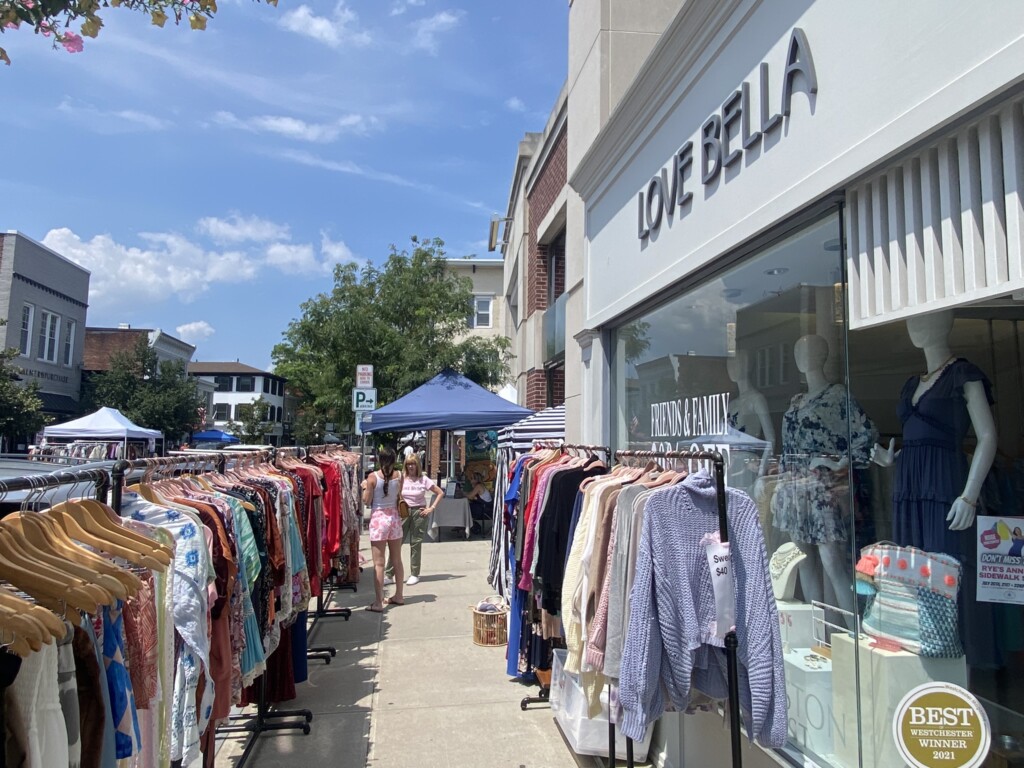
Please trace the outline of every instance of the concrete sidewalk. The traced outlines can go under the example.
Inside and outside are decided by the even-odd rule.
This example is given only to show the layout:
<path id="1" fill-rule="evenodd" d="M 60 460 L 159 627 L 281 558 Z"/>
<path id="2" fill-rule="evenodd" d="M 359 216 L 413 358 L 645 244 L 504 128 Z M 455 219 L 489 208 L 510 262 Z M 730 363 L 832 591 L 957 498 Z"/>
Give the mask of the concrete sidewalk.
<path id="1" fill-rule="evenodd" d="M 502 768 L 568 768 L 601 764 L 572 755 L 546 705 L 522 712 L 518 701 L 538 690 L 511 681 L 505 673 L 505 648 L 477 647 L 473 642 L 471 606 L 492 593 L 486 582 L 489 541 L 446 540 L 440 543 L 424 542 L 421 583 L 406 589 L 406 605 L 387 608 L 383 615 L 365 611 L 373 596 L 372 566 L 366 562 L 358 593 L 338 592 L 334 605 L 354 607 L 352 619 L 324 618 L 309 640 L 311 645 L 334 645 L 338 654 L 329 665 L 310 660 L 309 681 L 298 686 L 298 698 L 284 708 L 308 708 L 315 714 L 308 737 L 297 730 L 262 734 L 246 768 L 363 768 Z M 224 739 L 216 761 L 217 766 L 235 766 L 245 739 Z M 362 553 L 369 562 L 369 545 L 364 535 Z"/>

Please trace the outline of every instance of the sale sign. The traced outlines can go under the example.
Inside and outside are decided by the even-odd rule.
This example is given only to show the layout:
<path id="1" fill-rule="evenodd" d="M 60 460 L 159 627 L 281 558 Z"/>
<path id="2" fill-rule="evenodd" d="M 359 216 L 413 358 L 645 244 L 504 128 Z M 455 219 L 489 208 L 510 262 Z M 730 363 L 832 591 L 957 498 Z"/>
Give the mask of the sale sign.
<path id="1" fill-rule="evenodd" d="M 1010 517 L 978 516 L 977 520 L 978 552 L 978 580 L 977 597 L 978 601 L 1005 603 L 1024 604 L 1024 517 Z"/>

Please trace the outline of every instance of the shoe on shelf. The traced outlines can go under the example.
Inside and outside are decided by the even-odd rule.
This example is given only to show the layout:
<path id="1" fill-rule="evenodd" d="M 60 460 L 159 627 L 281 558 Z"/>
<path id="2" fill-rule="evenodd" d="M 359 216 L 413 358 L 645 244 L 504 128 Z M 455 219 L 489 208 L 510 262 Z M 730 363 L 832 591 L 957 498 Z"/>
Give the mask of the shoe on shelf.
<path id="1" fill-rule="evenodd" d="M 384 586 L 390 586 L 395 584 L 395 580 L 394 578 L 390 576 L 386 576 L 383 582 Z"/>
<path id="2" fill-rule="evenodd" d="M 419 583 L 420 580 L 418 576 L 413 575 L 408 578 L 405 582 L 406 585 L 413 586 Z"/>

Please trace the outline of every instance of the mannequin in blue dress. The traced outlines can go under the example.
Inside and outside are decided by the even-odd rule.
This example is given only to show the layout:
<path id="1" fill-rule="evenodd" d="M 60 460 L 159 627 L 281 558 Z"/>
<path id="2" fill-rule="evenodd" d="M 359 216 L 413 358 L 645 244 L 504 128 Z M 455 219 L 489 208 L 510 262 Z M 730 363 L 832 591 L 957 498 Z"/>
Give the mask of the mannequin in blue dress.
<path id="1" fill-rule="evenodd" d="M 960 557 L 964 555 L 962 536 L 957 533 L 973 527 L 982 486 L 996 456 L 997 434 L 991 408 L 991 385 L 983 372 L 971 363 L 950 353 L 949 341 L 953 320 L 953 312 L 941 311 L 907 319 L 907 328 L 912 344 L 924 352 L 928 372 L 907 380 L 897 408 L 903 425 L 903 446 L 898 456 L 894 457 L 892 441 L 886 449 L 876 446 L 873 455 L 874 461 L 885 466 L 896 464 L 894 535 L 897 542 Z M 970 426 L 978 441 L 969 465 L 962 444 Z"/>
<path id="2" fill-rule="evenodd" d="M 928 371 L 905 382 L 897 408 L 903 428 L 901 452 L 894 456 L 892 441 L 887 448 L 875 445 L 873 460 L 884 466 L 896 465 L 893 501 L 893 537 L 896 543 L 958 557 L 964 568 L 960 592 L 961 616 L 960 630 L 971 666 L 998 666 L 999 660 L 992 634 L 991 605 L 976 602 L 975 519 L 982 486 L 993 463 L 997 447 L 997 431 L 990 406 L 993 401 L 990 382 L 977 366 L 950 353 L 949 338 L 953 322 L 953 312 L 939 311 L 906 320 L 911 342 L 924 353 Z M 969 429 L 973 429 L 977 443 L 969 462 L 963 446 Z"/>

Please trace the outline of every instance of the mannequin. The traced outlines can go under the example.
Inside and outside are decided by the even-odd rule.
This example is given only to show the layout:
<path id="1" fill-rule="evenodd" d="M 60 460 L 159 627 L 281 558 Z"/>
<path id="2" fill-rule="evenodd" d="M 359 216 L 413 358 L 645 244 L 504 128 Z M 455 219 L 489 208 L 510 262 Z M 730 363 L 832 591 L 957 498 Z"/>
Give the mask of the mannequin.
<path id="1" fill-rule="evenodd" d="M 849 511 L 849 468 L 851 454 L 855 466 L 867 466 L 878 433 L 859 405 L 850 399 L 845 387 L 829 381 L 824 371 L 829 352 L 827 340 L 814 334 L 799 338 L 794 348 L 795 361 L 807 384 L 807 391 L 794 397 L 784 417 L 783 425 L 781 466 L 784 472 L 772 500 L 773 524 L 788 533 L 793 541 L 807 556 L 799 564 L 799 578 L 805 601 L 824 600 L 826 577 L 835 593 L 838 606 L 852 613 L 856 609 L 851 574 L 846 555 Z"/>
<path id="2" fill-rule="evenodd" d="M 997 447 L 997 432 L 990 407 L 991 397 L 989 381 L 978 371 L 981 377 L 962 382 L 962 394 L 977 443 L 961 492 L 951 503 L 945 517 L 950 531 L 961 531 L 973 527 L 982 486 L 995 458 Z M 959 363 L 950 351 L 949 338 L 954 318 L 952 311 L 941 311 L 907 319 L 907 328 L 912 344 L 923 351 L 927 368 L 926 373 L 907 382 L 908 388 L 914 381 L 910 405 L 917 408 L 925 394 L 935 386 L 949 368 Z M 876 445 L 873 452 L 873 460 L 885 467 L 895 463 L 894 442 L 890 441 L 887 448 Z M 927 549 L 923 543 L 914 545 Z"/>
<path id="3" fill-rule="evenodd" d="M 765 441 L 768 445 L 760 449 L 761 457 L 758 475 L 763 475 L 773 451 L 775 440 L 774 428 L 770 416 L 767 401 L 763 394 L 754 388 L 750 381 L 750 373 L 749 356 L 746 350 L 738 350 L 735 356 L 727 359 L 726 366 L 729 377 L 737 386 L 738 394 L 729 401 L 729 426 L 740 432 Z"/>
<path id="4" fill-rule="evenodd" d="M 993 402 L 990 381 L 976 365 L 951 353 L 949 340 L 954 318 L 949 310 L 907 319 L 907 328 L 912 344 L 923 352 L 927 371 L 906 381 L 897 407 L 903 430 L 901 451 L 894 456 L 892 443 L 886 448 L 875 446 L 873 459 L 884 466 L 895 465 L 893 508 L 893 538 L 896 543 L 958 557 L 964 569 L 959 595 L 961 639 L 971 668 L 994 668 L 1003 665 L 996 637 L 993 604 L 975 601 L 977 585 L 975 519 L 982 486 L 993 463 L 997 447 L 997 431 L 990 406 Z M 969 463 L 963 445 L 970 428 L 978 440 Z"/>

